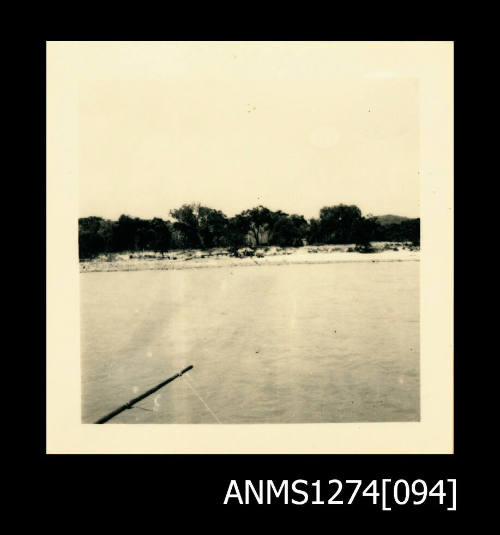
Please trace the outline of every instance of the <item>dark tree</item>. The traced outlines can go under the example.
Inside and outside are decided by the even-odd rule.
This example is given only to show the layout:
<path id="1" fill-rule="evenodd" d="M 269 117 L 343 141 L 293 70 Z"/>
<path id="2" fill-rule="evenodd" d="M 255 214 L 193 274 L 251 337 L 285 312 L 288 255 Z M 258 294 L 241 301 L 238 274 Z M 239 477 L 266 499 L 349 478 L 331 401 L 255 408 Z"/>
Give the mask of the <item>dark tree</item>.
<path id="1" fill-rule="evenodd" d="M 165 221 L 160 218 L 154 218 L 151 222 L 151 228 L 154 235 L 152 245 L 153 250 L 162 254 L 162 257 L 172 246 L 172 235 L 169 223 Z"/>
<path id="2" fill-rule="evenodd" d="M 377 230 L 377 240 L 382 241 L 405 242 L 410 242 L 415 246 L 420 246 L 420 218 L 415 219 L 407 219 L 403 220 L 399 223 L 392 223 L 379 226 Z"/>
<path id="3" fill-rule="evenodd" d="M 271 210 L 262 206 L 259 206 L 248 210 L 243 211 L 240 215 L 248 220 L 249 231 L 255 242 L 255 246 L 259 246 L 263 242 L 267 240 L 268 236 L 272 229 L 276 217 Z"/>
<path id="4" fill-rule="evenodd" d="M 179 208 L 170 211 L 171 216 L 176 220 L 173 225 L 176 230 L 180 232 L 185 246 L 191 248 L 199 248 L 203 246 L 198 217 L 198 213 L 199 205 L 193 204 L 185 204 Z"/>
<path id="5" fill-rule="evenodd" d="M 246 245 L 248 232 L 250 227 L 249 220 L 240 214 L 228 219 L 225 229 L 225 237 L 224 244 L 228 246 L 233 255 L 237 255 L 238 249 Z"/>
<path id="6" fill-rule="evenodd" d="M 198 219 L 199 231 L 203 247 L 208 248 L 217 247 L 223 245 L 226 231 L 227 221 L 227 217 L 220 211 L 206 207 L 200 206 L 198 210 Z"/>
<path id="7" fill-rule="evenodd" d="M 91 217 L 79 219 L 79 234 L 78 238 L 79 252 L 79 259 L 93 258 L 103 252 L 104 248 L 104 243 L 103 238 L 99 233 L 100 228 L 103 218 L 91 216 Z"/>
<path id="8" fill-rule="evenodd" d="M 340 205 L 324 207 L 320 210 L 320 220 L 322 241 L 326 243 L 335 243 L 342 244 L 353 243 L 356 226 L 362 217 L 360 209 L 354 205 L 348 205 L 340 204 Z"/>
<path id="9" fill-rule="evenodd" d="M 309 226 L 307 235 L 307 239 L 308 243 L 313 244 L 318 244 L 322 243 L 321 223 L 318 219 L 312 218 L 309 222 Z"/>
<path id="10" fill-rule="evenodd" d="M 135 218 L 136 229 L 134 238 L 135 248 L 137 250 L 154 250 L 155 234 L 153 227 L 152 229 L 151 221 Z"/>
<path id="11" fill-rule="evenodd" d="M 114 239 L 115 245 L 117 251 L 135 251 L 137 245 L 136 240 L 137 220 L 127 215 L 121 215 L 118 220 Z"/>
<path id="12" fill-rule="evenodd" d="M 271 244 L 284 247 L 287 246 L 300 246 L 304 243 L 302 241 L 307 234 L 308 226 L 306 221 L 303 216 L 299 216 L 294 214 L 290 216 L 280 213 L 275 219 L 272 230 L 270 242 Z"/>
<path id="13" fill-rule="evenodd" d="M 115 245 L 115 236 L 117 225 L 117 223 L 112 221 L 103 219 L 100 224 L 98 231 L 98 234 L 100 237 L 103 249 L 103 252 L 107 253 L 112 252 L 116 250 Z"/>
<path id="14" fill-rule="evenodd" d="M 363 218 L 363 217 L 355 221 L 353 228 L 353 241 L 356 245 L 356 250 L 360 252 L 372 252 L 373 250 L 371 243 L 376 237 L 379 225 L 375 217 L 371 217 Z"/>
<path id="15" fill-rule="evenodd" d="M 420 218 L 412 219 L 402 222 L 401 225 L 403 228 L 403 232 L 405 236 L 405 240 L 411 241 L 414 246 L 420 246 Z"/>
<path id="16" fill-rule="evenodd" d="M 224 238 L 227 221 L 227 217 L 220 211 L 198 204 L 192 204 L 188 205 L 184 205 L 180 208 L 170 212 L 176 221 L 173 227 L 180 232 L 187 247 L 207 249 L 213 247 L 222 245 Z"/>

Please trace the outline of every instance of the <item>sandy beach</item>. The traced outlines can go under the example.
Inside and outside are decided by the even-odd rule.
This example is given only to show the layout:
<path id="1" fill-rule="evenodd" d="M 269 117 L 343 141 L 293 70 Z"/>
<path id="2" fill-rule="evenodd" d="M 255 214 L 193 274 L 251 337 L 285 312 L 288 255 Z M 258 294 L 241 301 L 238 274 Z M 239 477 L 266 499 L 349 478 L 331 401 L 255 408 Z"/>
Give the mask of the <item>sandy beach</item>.
<path id="1" fill-rule="evenodd" d="M 306 246 L 295 248 L 263 247 L 252 250 L 248 248 L 239 250 L 240 257 L 232 256 L 226 249 L 220 248 L 208 250 L 178 250 L 165 253 L 163 257 L 160 253 L 146 252 L 120 253 L 99 256 L 95 259 L 80 261 L 80 273 L 91 272 L 133 271 L 154 270 L 177 270 L 188 269 L 266 265 L 309 264 L 358 262 L 380 262 L 419 261 L 420 253 L 418 248 L 398 243 L 379 242 L 373 244 L 374 252 L 370 253 L 354 252 L 354 245 L 336 245 Z"/>

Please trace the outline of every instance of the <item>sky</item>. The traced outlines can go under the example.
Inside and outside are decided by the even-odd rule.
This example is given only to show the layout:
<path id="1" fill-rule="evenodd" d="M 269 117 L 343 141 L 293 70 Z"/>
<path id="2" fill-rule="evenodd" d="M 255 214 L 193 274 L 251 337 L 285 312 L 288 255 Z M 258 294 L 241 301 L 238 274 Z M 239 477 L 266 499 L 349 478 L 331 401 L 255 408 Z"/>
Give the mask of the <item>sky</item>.
<path id="1" fill-rule="evenodd" d="M 80 86 L 79 109 L 79 217 L 98 216 L 116 220 L 121 214 L 144 218 L 169 218 L 169 211 L 186 203 L 197 202 L 222 211 L 229 216 L 258 205 L 304 215 L 307 219 L 318 216 L 321 207 L 340 203 L 357 205 L 365 215 L 393 214 L 419 218 L 419 113 L 418 80 L 413 78 L 343 78 L 319 80 L 273 80 L 263 79 L 200 79 L 88 81 Z"/>

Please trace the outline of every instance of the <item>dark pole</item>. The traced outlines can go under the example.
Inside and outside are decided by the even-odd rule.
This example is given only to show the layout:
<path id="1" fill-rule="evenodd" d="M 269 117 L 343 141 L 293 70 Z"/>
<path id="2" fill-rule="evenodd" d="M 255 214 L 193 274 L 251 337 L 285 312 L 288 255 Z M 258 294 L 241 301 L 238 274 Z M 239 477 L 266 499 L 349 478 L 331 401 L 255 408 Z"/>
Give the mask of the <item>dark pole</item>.
<path id="1" fill-rule="evenodd" d="M 178 373 L 162 382 L 139 396 L 131 400 L 122 406 L 118 408 L 101 418 L 94 423 L 98 424 L 102 424 L 106 422 L 118 414 L 122 412 L 127 409 L 131 409 L 133 406 L 135 404 L 147 397 L 167 384 L 179 377 L 193 368 L 193 365 L 190 365 Z"/>

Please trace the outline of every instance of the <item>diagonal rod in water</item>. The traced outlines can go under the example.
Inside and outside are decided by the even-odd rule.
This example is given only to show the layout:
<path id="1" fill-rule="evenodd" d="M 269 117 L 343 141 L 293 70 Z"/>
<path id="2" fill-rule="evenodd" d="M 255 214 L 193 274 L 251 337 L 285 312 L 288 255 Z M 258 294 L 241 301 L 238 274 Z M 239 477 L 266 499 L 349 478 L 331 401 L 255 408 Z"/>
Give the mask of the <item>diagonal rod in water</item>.
<path id="1" fill-rule="evenodd" d="M 170 382 L 181 376 L 193 368 L 193 365 L 190 365 L 178 373 L 162 382 L 139 396 L 131 400 L 125 404 L 106 415 L 101 418 L 94 423 L 98 424 L 102 424 L 108 421 L 115 416 L 127 409 L 133 408 L 131 407 L 140 401 L 158 390 Z"/>

